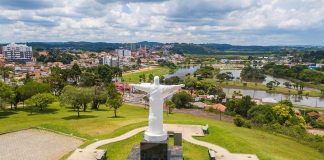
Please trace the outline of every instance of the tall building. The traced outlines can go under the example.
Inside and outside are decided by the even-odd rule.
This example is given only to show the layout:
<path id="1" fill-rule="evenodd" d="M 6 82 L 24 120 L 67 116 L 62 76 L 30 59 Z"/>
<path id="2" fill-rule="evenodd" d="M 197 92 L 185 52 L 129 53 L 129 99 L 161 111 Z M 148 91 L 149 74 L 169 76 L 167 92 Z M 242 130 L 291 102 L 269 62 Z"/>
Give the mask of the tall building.
<path id="1" fill-rule="evenodd" d="M 131 55 L 131 51 L 126 49 L 116 49 L 116 50 L 118 57 L 130 57 Z"/>
<path id="2" fill-rule="evenodd" d="M 25 62 L 32 61 L 32 47 L 28 46 L 24 44 L 19 44 L 11 43 L 7 45 L 2 47 L 2 53 L 7 60 L 7 61 L 12 62 Z"/>
<path id="3" fill-rule="evenodd" d="M 99 63 L 102 64 L 107 64 L 108 66 L 115 67 L 119 67 L 119 61 L 118 57 L 107 56 L 103 56 L 105 57 L 101 57 L 99 60 Z"/>

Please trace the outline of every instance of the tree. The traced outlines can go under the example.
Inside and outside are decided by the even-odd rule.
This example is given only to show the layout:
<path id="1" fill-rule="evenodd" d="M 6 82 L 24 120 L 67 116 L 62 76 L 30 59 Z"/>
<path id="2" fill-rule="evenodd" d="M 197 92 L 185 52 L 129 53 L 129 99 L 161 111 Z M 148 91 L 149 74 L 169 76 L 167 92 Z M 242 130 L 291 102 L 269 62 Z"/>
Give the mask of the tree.
<path id="1" fill-rule="evenodd" d="M 243 68 L 240 75 L 241 79 L 247 81 L 262 81 L 264 80 L 266 76 L 264 74 L 261 69 L 255 68 L 248 66 L 247 66 Z"/>
<path id="2" fill-rule="evenodd" d="M 71 79 L 72 79 L 74 84 L 76 85 L 78 82 L 82 72 L 78 64 L 76 63 L 75 62 L 69 72 L 69 75 Z"/>
<path id="3" fill-rule="evenodd" d="M 99 109 L 99 105 L 101 104 L 105 104 L 106 103 L 108 94 L 106 88 L 102 86 L 96 86 L 94 87 L 93 88 L 94 94 L 92 100 L 92 109 Z"/>
<path id="4" fill-rule="evenodd" d="M 253 102 L 250 96 L 243 96 L 242 99 L 231 99 L 226 102 L 227 109 L 225 110 L 232 112 L 233 112 L 240 115 L 244 117 L 247 117 L 248 113 L 248 111 L 251 107 L 255 105 L 255 102 Z"/>
<path id="5" fill-rule="evenodd" d="M 185 81 L 184 79 L 185 88 L 190 90 L 190 91 L 191 96 L 193 94 L 193 90 L 195 90 L 197 86 L 197 80 L 194 78 L 190 78 L 189 76 L 187 77 L 186 77 Z"/>
<path id="6" fill-rule="evenodd" d="M 50 104 L 54 102 L 55 100 L 56 102 L 56 97 L 49 93 L 39 93 L 26 100 L 26 103 L 30 105 L 30 106 L 34 106 L 40 110 L 41 111 L 46 108 L 47 108 L 48 104 Z M 32 112 L 32 107 L 31 110 Z"/>
<path id="7" fill-rule="evenodd" d="M 153 82 L 154 77 L 153 74 L 149 74 L 148 79 L 149 82 Z"/>
<path id="8" fill-rule="evenodd" d="M 184 91 L 180 92 L 179 92 L 174 95 L 173 94 L 172 101 L 174 103 L 175 103 L 176 108 L 189 108 L 190 106 L 189 102 L 193 101 L 192 100 L 192 99 L 191 95 Z"/>
<path id="9" fill-rule="evenodd" d="M 177 106 L 175 106 L 175 103 L 174 103 L 170 100 L 167 100 L 165 103 L 168 109 L 168 114 L 171 114 L 173 109 Z"/>
<path id="10" fill-rule="evenodd" d="M 117 93 L 112 96 L 110 96 L 107 100 L 106 105 L 113 109 L 114 109 L 114 116 L 116 119 L 117 115 L 117 110 L 121 107 L 123 103 L 123 99 L 121 94 L 117 92 Z"/>
<path id="11" fill-rule="evenodd" d="M 271 81 L 267 83 L 266 86 L 269 90 L 272 90 L 273 89 L 273 85 L 274 81 Z"/>
<path id="12" fill-rule="evenodd" d="M 83 106 L 83 111 L 86 111 L 87 105 L 92 100 L 93 94 L 94 92 L 90 89 L 92 88 L 86 88 L 76 87 L 68 85 L 64 87 L 61 95 L 60 96 L 60 101 L 61 105 L 71 105 L 76 111 L 77 109 L 78 117 L 80 117 L 80 110 Z"/>
<path id="13" fill-rule="evenodd" d="M 10 87 L 11 86 L 9 86 L 3 82 L 0 81 L 0 104 L 1 108 L 3 108 L 5 104 L 5 102 L 9 102 L 13 99 L 15 95 L 13 91 Z"/>
<path id="14" fill-rule="evenodd" d="M 144 106 L 146 107 L 144 108 L 148 107 L 149 99 L 149 97 L 147 95 L 143 97 L 143 99 L 145 102 Z"/>
<path id="15" fill-rule="evenodd" d="M 32 81 L 34 82 L 29 82 L 19 87 L 18 86 L 18 91 L 21 97 L 21 101 L 23 101 L 23 102 L 27 99 L 31 98 L 32 96 L 37 94 L 40 93 L 49 93 L 51 92 L 50 85 L 45 83 L 40 83 L 36 82 Z"/>
<path id="16" fill-rule="evenodd" d="M 80 77 L 80 81 L 79 85 L 85 87 L 90 87 L 96 85 L 96 80 L 100 77 L 96 76 L 94 73 L 87 72 L 83 72 L 85 73 L 82 73 Z"/>
<path id="17" fill-rule="evenodd" d="M 33 81 L 33 80 L 30 75 L 28 71 L 24 80 L 23 79 L 24 84 L 29 82 Z"/>
<path id="18" fill-rule="evenodd" d="M 4 82 L 6 82 L 6 78 L 10 76 L 9 75 L 14 71 L 14 68 L 2 65 L 0 65 L 0 73 L 2 76 Z"/>
<path id="19" fill-rule="evenodd" d="M 292 84 L 289 82 L 287 81 L 282 84 L 285 85 L 286 88 L 291 88 Z"/>

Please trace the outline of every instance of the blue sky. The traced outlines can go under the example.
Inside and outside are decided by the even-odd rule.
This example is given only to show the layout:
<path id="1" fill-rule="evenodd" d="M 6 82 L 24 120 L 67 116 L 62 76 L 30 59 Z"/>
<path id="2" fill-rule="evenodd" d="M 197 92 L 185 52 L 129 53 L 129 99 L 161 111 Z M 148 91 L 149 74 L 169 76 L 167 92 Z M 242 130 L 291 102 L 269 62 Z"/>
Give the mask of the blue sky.
<path id="1" fill-rule="evenodd" d="M 120 0 L 7 0 L 0 0 L 0 43 L 40 41 L 51 42 L 55 41 L 128 42 L 148 41 L 169 42 L 208 43 L 225 43 L 241 45 L 324 45 L 324 0 Z"/>

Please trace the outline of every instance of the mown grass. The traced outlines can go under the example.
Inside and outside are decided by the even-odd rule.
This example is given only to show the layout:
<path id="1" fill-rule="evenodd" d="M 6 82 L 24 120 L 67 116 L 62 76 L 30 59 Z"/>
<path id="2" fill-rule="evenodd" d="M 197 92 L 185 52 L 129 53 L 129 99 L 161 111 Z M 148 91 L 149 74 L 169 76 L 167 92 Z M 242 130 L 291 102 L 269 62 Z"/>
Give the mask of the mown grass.
<path id="1" fill-rule="evenodd" d="M 147 74 L 146 75 L 148 79 L 149 74 L 153 74 L 153 76 L 161 76 L 169 73 L 169 68 L 163 67 L 157 67 L 150 70 L 148 70 L 132 73 L 130 73 L 123 75 L 123 78 L 125 82 L 138 82 L 140 81 L 139 76 L 139 75 L 143 74 Z"/>
<path id="2" fill-rule="evenodd" d="M 284 87 L 280 87 L 282 86 L 275 87 L 271 90 L 270 90 L 263 84 L 257 83 L 257 85 L 254 84 L 256 83 L 250 82 L 244 82 L 248 85 L 244 86 L 242 82 L 236 81 L 228 81 L 221 83 L 222 88 L 223 87 L 228 87 L 240 89 L 250 89 L 261 90 L 274 93 L 280 93 L 290 95 L 294 95 L 298 94 L 298 92 L 297 90 L 292 88 L 291 89 Z M 302 94 L 302 95 L 306 96 L 306 95 L 314 97 L 319 97 L 324 95 L 319 92 L 320 91 L 312 90 L 304 90 Z"/>
<path id="3" fill-rule="evenodd" d="M 104 106 L 98 111 L 81 112 L 81 118 L 77 118 L 75 113 L 72 109 L 66 108 L 61 108 L 58 103 L 51 104 L 46 112 L 31 114 L 27 111 L 20 109 L 17 111 L 0 111 L 0 133 L 18 130 L 30 127 L 41 127 L 77 136 L 88 139 L 83 146 L 97 140 L 114 137 L 120 135 L 138 127 L 146 125 L 147 123 L 148 110 L 138 107 L 125 105 L 118 110 L 119 118 L 113 118 L 113 111 L 109 110 Z M 297 142 L 293 139 L 285 136 L 271 134 L 257 129 L 252 129 L 240 128 L 230 123 L 207 118 L 197 117 L 189 115 L 177 114 L 164 115 L 164 123 L 193 124 L 198 124 L 202 125 L 209 124 L 210 134 L 204 137 L 198 139 L 219 145 L 233 152 L 256 154 L 261 159 L 273 159 L 277 160 L 286 159 L 305 159 L 309 160 L 316 159 L 323 159 L 323 156 L 317 150 Z M 119 157 L 123 157 L 127 156 L 132 145 L 140 142 L 143 135 L 139 134 L 126 140 L 105 146 L 108 150 L 108 156 Z M 205 148 L 196 146 L 184 141 L 183 145 L 186 159 L 206 159 L 207 151 Z"/>

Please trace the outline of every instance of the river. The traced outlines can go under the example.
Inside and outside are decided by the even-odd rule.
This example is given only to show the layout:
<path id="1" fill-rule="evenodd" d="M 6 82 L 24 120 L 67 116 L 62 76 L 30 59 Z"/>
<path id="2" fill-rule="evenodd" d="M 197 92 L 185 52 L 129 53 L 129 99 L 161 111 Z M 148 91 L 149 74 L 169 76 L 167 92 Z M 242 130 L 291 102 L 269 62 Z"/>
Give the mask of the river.
<path id="1" fill-rule="evenodd" d="M 244 95 L 249 95 L 254 98 L 260 99 L 265 98 L 272 98 L 278 101 L 285 99 L 289 99 L 291 100 L 293 104 L 302 106 L 317 107 L 324 107 L 324 98 L 320 97 L 314 97 L 300 96 L 288 95 L 277 93 L 269 93 L 265 91 L 256 90 L 244 89 L 223 88 L 224 92 L 228 94 L 231 94 L 234 90 L 236 91 L 240 91 Z M 181 78 L 188 74 L 193 74 L 196 70 L 200 68 L 200 66 L 187 66 L 185 67 L 180 67 L 175 73 L 166 75 L 163 77 L 168 78 L 176 76 L 177 76 Z M 280 82 L 280 86 L 284 86 L 283 83 L 288 81 L 288 80 L 280 78 L 276 78 L 272 76 L 266 75 L 266 78 L 264 82 L 261 83 L 265 84 L 269 82 L 269 81 L 273 81 L 276 80 Z M 222 70 L 221 73 L 227 72 L 231 72 L 235 78 L 240 76 L 241 70 Z"/>
<path id="2" fill-rule="evenodd" d="M 317 107 L 324 107 L 324 98 L 322 97 L 312 97 L 302 96 L 288 95 L 277 93 L 269 93 L 265 91 L 256 90 L 246 89 L 238 89 L 228 88 L 224 87 L 223 90 L 226 94 L 231 94 L 235 91 L 239 91 L 244 95 L 248 95 L 252 97 L 253 98 L 259 99 L 266 98 L 272 98 L 278 101 L 286 99 L 290 99 L 291 100 L 293 104 L 302 106 Z"/>
<path id="3" fill-rule="evenodd" d="M 188 74 L 192 74 L 201 67 L 199 66 L 186 66 L 184 67 L 180 67 L 172 74 L 168 74 L 163 76 L 166 78 L 168 78 L 177 76 L 181 78 L 185 77 Z"/>

